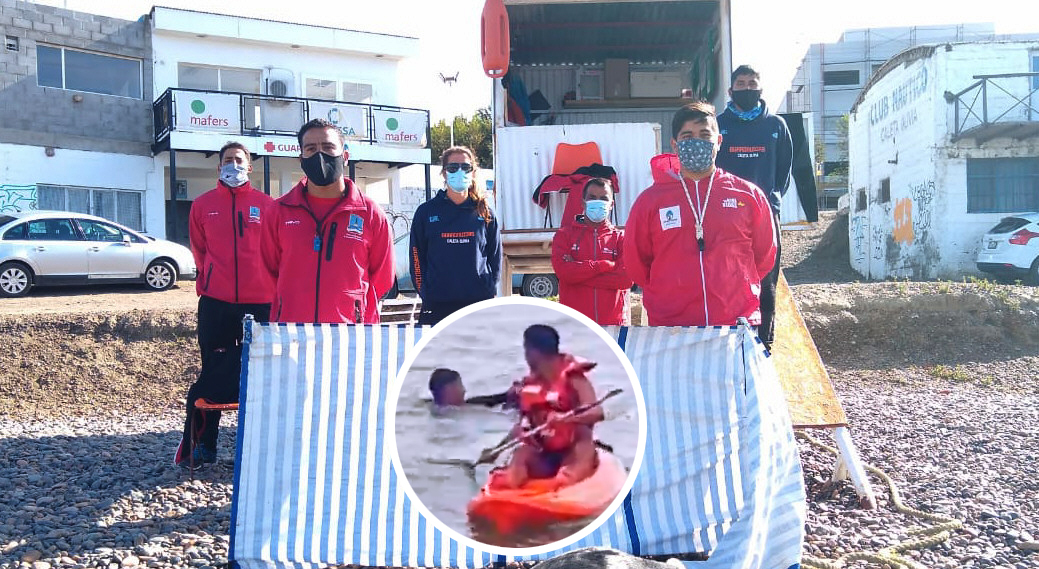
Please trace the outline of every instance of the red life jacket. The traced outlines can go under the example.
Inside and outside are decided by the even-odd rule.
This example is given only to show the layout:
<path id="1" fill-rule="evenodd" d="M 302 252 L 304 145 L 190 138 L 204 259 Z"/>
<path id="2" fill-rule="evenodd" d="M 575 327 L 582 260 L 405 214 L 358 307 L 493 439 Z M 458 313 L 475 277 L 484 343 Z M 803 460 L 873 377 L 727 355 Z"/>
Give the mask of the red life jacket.
<path id="1" fill-rule="evenodd" d="M 594 362 L 581 361 L 568 354 L 563 354 L 562 364 L 558 366 L 555 376 L 546 381 L 535 373 L 524 378 L 520 387 L 520 410 L 525 426 L 531 429 L 539 427 L 546 421 L 549 412 L 566 413 L 575 410 L 578 405 L 578 397 L 571 384 L 571 376 L 577 374 L 582 375 L 596 366 Z M 537 444 L 545 451 L 555 452 L 569 449 L 574 442 L 577 425 L 570 423 L 557 422 L 546 428 L 534 437 Z"/>

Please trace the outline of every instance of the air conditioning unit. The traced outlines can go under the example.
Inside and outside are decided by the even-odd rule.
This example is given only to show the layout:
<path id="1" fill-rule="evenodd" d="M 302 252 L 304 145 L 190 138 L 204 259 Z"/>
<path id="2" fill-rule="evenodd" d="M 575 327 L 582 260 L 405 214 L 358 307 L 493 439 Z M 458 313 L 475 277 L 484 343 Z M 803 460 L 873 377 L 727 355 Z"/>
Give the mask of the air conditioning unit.
<path id="1" fill-rule="evenodd" d="M 296 97 L 297 93 L 295 77 L 292 71 L 287 69 L 269 68 L 264 69 L 264 94 L 279 97 Z"/>

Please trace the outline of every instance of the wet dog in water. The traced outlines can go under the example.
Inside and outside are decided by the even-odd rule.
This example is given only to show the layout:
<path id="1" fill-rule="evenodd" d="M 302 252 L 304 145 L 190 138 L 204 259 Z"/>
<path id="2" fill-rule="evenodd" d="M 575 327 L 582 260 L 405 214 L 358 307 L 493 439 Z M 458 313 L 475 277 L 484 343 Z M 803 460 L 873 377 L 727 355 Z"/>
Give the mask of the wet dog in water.
<path id="1" fill-rule="evenodd" d="M 684 569 L 685 565 L 677 559 L 669 559 L 666 563 L 644 559 L 613 549 L 596 547 L 580 549 L 562 554 L 534 565 L 533 569 L 673 569 Z"/>

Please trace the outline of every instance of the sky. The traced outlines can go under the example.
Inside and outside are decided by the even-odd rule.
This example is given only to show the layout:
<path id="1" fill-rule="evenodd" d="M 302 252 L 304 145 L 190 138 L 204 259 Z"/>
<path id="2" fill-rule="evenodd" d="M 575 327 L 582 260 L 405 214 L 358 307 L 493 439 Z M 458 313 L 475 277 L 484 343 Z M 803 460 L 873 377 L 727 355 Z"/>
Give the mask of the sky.
<path id="1" fill-rule="evenodd" d="M 153 4 L 178 8 L 418 37 L 420 56 L 401 65 L 407 84 L 401 87 L 399 105 L 430 109 L 434 121 L 459 114 L 469 115 L 476 109 L 490 104 L 492 80 L 484 74 L 480 58 L 480 18 L 484 0 L 296 0 L 292 2 L 263 0 L 217 3 L 205 0 L 34 0 L 38 3 L 132 20 L 148 13 Z M 997 34 L 1039 32 L 1039 0 L 875 0 L 854 2 L 847 0 L 732 0 L 734 66 L 747 62 L 760 71 L 765 100 L 775 109 L 785 93 L 801 59 L 811 44 L 836 41 L 844 30 L 870 27 L 993 22 Z M 459 75 L 456 83 L 449 87 L 442 82 L 438 74 Z"/>

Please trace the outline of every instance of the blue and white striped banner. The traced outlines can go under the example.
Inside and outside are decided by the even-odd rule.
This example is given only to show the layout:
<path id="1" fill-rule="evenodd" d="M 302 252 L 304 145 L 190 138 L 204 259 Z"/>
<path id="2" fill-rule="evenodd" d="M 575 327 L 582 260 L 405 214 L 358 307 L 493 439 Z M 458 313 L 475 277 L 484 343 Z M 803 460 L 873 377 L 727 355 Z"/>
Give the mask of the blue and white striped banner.
<path id="1" fill-rule="evenodd" d="M 706 569 L 788 569 L 799 565 L 804 534 L 805 496 L 801 467 L 784 397 L 771 362 L 750 328 L 690 328 L 610 327 L 606 331 L 619 342 L 639 376 L 646 403 L 648 432 L 643 464 L 630 494 L 615 514 L 583 540 L 550 554 L 519 558 L 475 550 L 450 538 L 419 512 L 404 491 L 385 448 L 387 390 L 424 329 L 406 326 L 249 324 L 244 358 L 229 558 L 239 568 L 304 568 L 351 564 L 381 567 L 444 567 L 475 568 L 506 561 L 545 558 L 582 547 L 607 546 L 641 556 L 709 551 L 709 561 L 687 564 Z"/>

